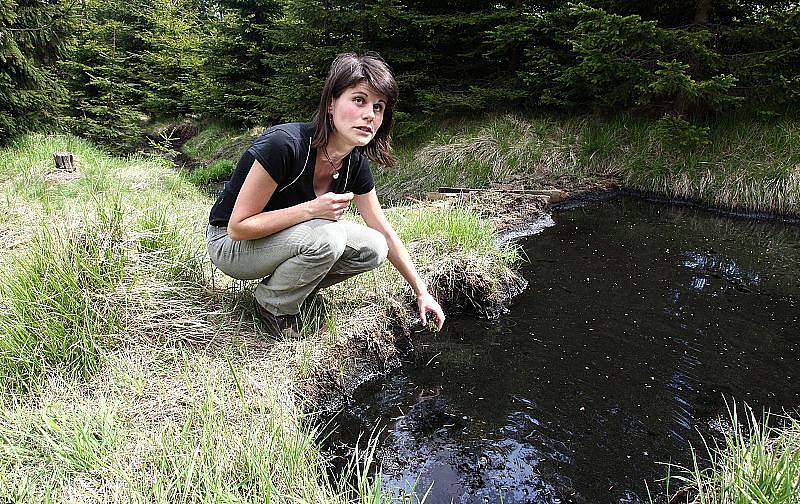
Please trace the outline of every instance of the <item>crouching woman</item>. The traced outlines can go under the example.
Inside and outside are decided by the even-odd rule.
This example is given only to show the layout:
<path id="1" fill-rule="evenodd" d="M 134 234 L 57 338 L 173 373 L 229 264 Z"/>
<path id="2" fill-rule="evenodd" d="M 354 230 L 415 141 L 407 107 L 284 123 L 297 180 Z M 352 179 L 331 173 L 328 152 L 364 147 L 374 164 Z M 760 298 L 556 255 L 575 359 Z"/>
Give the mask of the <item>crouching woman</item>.
<path id="1" fill-rule="evenodd" d="M 312 123 L 290 123 L 271 127 L 242 155 L 229 182 L 224 187 L 210 213 L 207 241 L 211 261 L 227 275 L 241 280 L 262 279 L 255 291 L 256 310 L 276 338 L 299 337 L 299 310 L 304 300 L 317 290 L 379 266 L 388 258 L 415 292 L 421 321 L 426 325 L 428 312 L 433 314 L 440 329 L 446 317 L 417 272 L 405 247 L 386 218 L 377 197 L 369 160 L 391 167 L 395 162 L 390 146 L 394 107 L 398 97 L 398 87 L 387 64 L 374 53 L 360 56 L 349 53 L 338 56 L 332 64 Z M 340 220 L 352 200 L 367 226 Z"/>

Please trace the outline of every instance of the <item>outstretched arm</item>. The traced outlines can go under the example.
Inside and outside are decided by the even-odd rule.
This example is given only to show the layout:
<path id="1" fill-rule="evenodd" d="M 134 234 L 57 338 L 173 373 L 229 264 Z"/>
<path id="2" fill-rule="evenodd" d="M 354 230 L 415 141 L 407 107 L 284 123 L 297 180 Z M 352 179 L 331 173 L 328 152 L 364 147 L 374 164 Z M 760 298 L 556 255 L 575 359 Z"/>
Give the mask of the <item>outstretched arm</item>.
<path id="1" fill-rule="evenodd" d="M 420 318 L 423 325 L 427 325 L 427 313 L 431 313 L 436 317 L 438 330 L 442 328 L 445 316 L 439 304 L 428 291 L 427 286 L 418 274 L 406 249 L 396 232 L 386 218 L 378 199 L 374 188 L 369 193 L 354 196 L 354 200 L 361 216 L 369 227 L 382 233 L 386 239 L 389 248 L 388 259 L 410 285 L 416 295 Z"/>

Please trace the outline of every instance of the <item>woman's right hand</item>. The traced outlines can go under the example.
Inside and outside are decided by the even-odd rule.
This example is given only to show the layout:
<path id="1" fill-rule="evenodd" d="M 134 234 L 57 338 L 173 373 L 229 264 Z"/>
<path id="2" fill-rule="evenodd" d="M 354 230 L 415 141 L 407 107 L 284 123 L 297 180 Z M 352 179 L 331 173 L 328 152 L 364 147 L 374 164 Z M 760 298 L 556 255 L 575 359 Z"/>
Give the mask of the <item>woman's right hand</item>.
<path id="1" fill-rule="evenodd" d="M 329 220 L 338 221 L 348 206 L 353 197 L 353 193 L 351 192 L 340 194 L 328 192 L 311 201 L 309 207 L 312 218 L 320 218 Z"/>

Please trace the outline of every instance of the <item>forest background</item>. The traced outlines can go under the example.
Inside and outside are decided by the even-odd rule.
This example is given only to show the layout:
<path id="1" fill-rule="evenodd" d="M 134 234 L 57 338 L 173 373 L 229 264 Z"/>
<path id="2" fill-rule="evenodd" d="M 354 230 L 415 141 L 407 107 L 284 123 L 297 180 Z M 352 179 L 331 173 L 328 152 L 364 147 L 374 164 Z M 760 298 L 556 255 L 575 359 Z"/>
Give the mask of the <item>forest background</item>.
<path id="1" fill-rule="evenodd" d="M 377 51 L 392 65 L 402 90 L 397 136 L 412 135 L 436 118 L 512 110 L 549 109 L 570 113 L 591 111 L 603 117 L 623 110 L 657 121 L 660 129 L 676 143 L 690 147 L 707 143 L 706 121 L 737 112 L 766 121 L 795 113 L 800 103 L 800 7 L 789 1 L 680 0 L 661 2 L 626 0 L 596 0 L 579 3 L 521 0 L 482 1 L 356 0 L 0 0 L 0 142 L 29 130 L 68 131 L 94 140 L 119 153 L 140 146 L 142 129 L 152 119 L 186 116 L 248 126 L 309 119 L 333 55 L 346 51 Z"/>

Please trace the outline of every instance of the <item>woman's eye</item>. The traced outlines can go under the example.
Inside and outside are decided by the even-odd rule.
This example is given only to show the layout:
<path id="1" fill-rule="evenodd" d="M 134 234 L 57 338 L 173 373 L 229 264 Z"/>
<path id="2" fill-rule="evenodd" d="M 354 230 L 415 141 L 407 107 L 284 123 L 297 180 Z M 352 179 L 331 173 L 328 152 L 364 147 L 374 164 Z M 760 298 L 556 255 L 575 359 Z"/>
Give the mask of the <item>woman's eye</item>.
<path id="1" fill-rule="evenodd" d="M 355 102 L 359 104 L 363 103 L 363 98 L 361 97 L 356 97 L 355 100 Z"/>
<path id="2" fill-rule="evenodd" d="M 383 109 L 383 105 L 381 104 L 378 104 L 374 105 L 374 110 L 377 111 L 382 111 Z"/>

